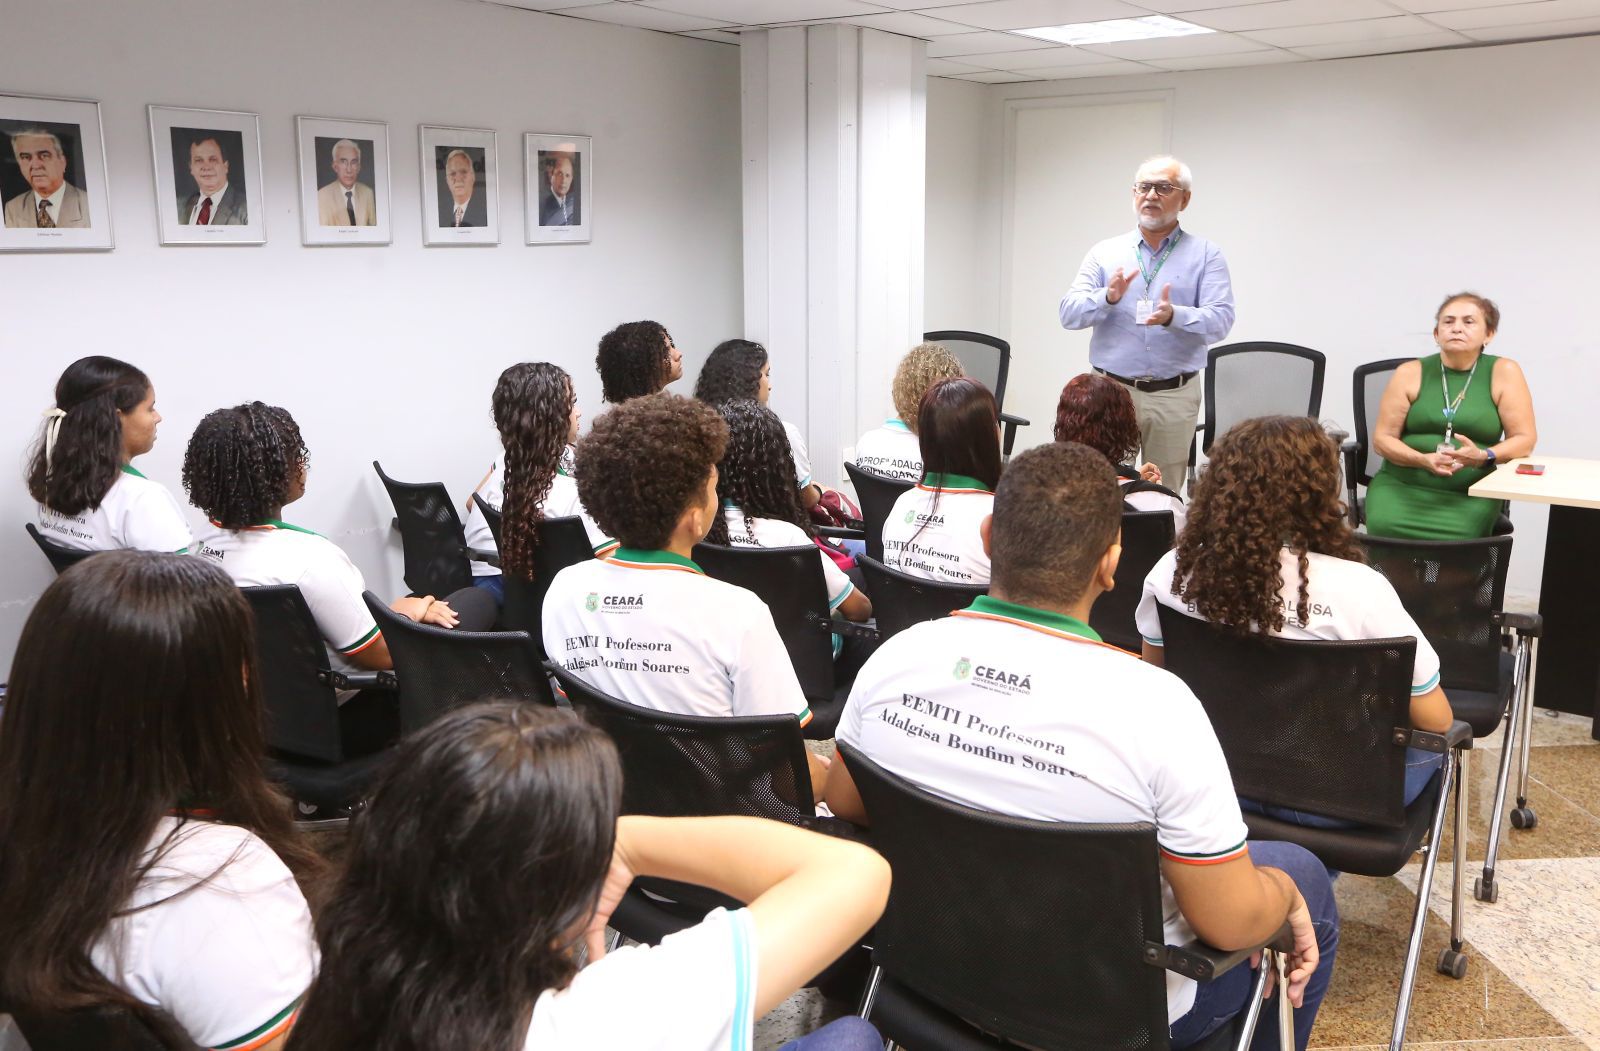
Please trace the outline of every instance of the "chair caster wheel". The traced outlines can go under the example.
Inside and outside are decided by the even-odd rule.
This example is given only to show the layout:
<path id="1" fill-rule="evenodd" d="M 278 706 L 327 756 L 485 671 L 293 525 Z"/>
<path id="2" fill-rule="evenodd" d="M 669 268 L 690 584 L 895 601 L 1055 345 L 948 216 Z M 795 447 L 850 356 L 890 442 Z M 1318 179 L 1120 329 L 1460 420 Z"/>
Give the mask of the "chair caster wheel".
<path id="1" fill-rule="evenodd" d="M 1447 947 L 1440 951 L 1437 963 L 1437 972 L 1457 980 L 1464 978 L 1467 972 L 1468 958 L 1465 954 Z"/>
<path id="2" fill-rule="evenodd" d="M 1493 904 L 1498 901 L 1498 883 L 1492 881 L 1487 883 L 1480 877 L 1474 880 L 1474 898 L 1481 902 Z"/>
<path id="3" fill-rule="evenodd" d="M 1516 829 L 1531 829 L 1536 827 L 1538 822 L 1537 815 L 1531 807 L 1519 807 L 1513 809 L 1510 814 L 1511 826 Z"/>

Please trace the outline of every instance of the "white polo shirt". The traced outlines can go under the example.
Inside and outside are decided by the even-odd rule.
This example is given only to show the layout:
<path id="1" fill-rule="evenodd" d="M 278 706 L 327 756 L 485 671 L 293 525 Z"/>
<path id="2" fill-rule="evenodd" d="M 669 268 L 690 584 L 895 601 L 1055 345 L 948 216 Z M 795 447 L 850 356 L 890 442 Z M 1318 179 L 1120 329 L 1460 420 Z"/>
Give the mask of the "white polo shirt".
<path id="1" fill-rule="evenodd" d="M 1186 506 L 1181 499 L 1158 491 L 1143 490 L 1123 495 L 1124 502 L 1138 511 L 1171 511 L 1173 515 L 1175 535 L 1183 530 L 1186 520 Z M 1135 479 L 1119 479 L 1119 484 L 1125 487 Z"/>
<path id="2" fill-rule="evenodd" d="M 167 1012 L 199 1047 L 221 1049 L 257 1048 L 288 1031 L 318 966 L 318 953 L 308 906 L 290 871 L 265 843 L 242 827 L 166 817 L 160 819 L 146 856 L 157 851 L 176 829 L 178 833 L 134 892 L 132 898 L 89 949 L 92 963 L 108 980 L 138 1000 Z"/>
<path id="3" fill-rule="evenodd" d="M 1163 857 L 1183 864 L 1212 864 L 1244 855 L 1247 832 L 1223 755 L 1204 709 L 1180 679 L 1102 641 L 1088 625 L 1069 617 L 982 596 L 947 619 L 917 624 L 886 641 L 860 671 L 838 725 L 837 740 L 851 744 L 883 768 L 940 796 L 977 809 L 1036 820 L 1099 823 L 1152 822 Z M 1181 945 L 1195 936 L 1163 878 L 1162 901 L 1166 942 Z M 1184 1015 L 1194 1003 L 1195 982 L 1170 972 L 1166 973 L 1169 1022 Z"/>
<path id="4" fill-rule="evenodd" d="M 601 554 L 616 543 L 604 536 L 582 506 L 575 480 L 564 466 L 558 466 L 545 501 L 539 507 L 546 518 L 574 516 L 580 518 L 596 554 Z M 462 528 L 466 545 L 470 549 L 494 551 L 498 549 L 488 522 L 474 500 Z M 504 478 L 502 464 L 497 460 L 492 466 L 488 477 L 476 492 L 494 511 L 501 511 L 504 500 Z M 471 574 L 476 577 L 501 575 L 501 569 L 479 560 L 470 560 Z"/>
<path id="5" fill-rule="evenodd" d="M 200 542 L 196 554 L 216 560 L 240 587 L 290 584 L 298 586 L 329 649 L 343 660 L 344 671 L 356 667 L 347 660 L 380 639 L 379 627 L 361 596 L 366 589 L 361 572 L 338 545 L 316 533 L 277 519 L 239 531 L 220 529 Z"/>
<path id="6" fill-rule="evenodd" d="M 1279 599 L 1285 614 L 1284 629 L 1273 633 L 1279 637 L 1302 640 L 1358 640 L 1412 636 L 1417 640 L 1411 691 L 1413 697 L 1428 693 L 1439 684 L 1440 660 L 1389 582 L 1378 571 L 1365 564 L 1318 553 L 1308 553 L 1307 578 L 1310 620 L 1301 624 L 1296 609 L 1299 591 L 1298 557 L 1286 547 L 1280 550 L 1281 580 Z M 1198 611 L 1187 601 L 1171 593 L 1177 553 L 1176 548 L 1162 557 L 1148 574 L 1135 616 L 1136 624 L 1145 641 L 1154 646 L 1163 645 L 1157 603 L 1198 619 Z"/>
<path id="7" fill-rule="evenodd" d="M 855 589 L 849 578 L 833 559 L 827 556 L 802 529 L 789 522 L 767 518 L 747 518 L 741 509 L 736 506 L 724 503 L 722 511 L 727 526 L 730 546 L 773 548 L 806 546 L 814 548 L 822 563 L 830 610 L 835 610 Z"/>
<path id="8" fill-rule="evenodd" d="M 547 652 L 570 672 L 610 695 L 645 708 L 696 716 L 797 715 L 803 727 L 812 717 L 768 607 L 753 592 L 707 576 L 693 561 L 669 552 L 619 548 L 611 558 L 572 565 L 555 575 L 544 600 L 541 631 Z"/>
<path id="9" fill-rule="evenodd" d="M 529 1051 L 586 1051 L 615 1048 L 633 1051 L 751 1051 L 758 964 L 750 913 L 743 909 L 731 913 L 719 908 L 694 927 L 666 936 L 658 946 L 633 945 L 617 949 L 580 971 L 564 990 L 546 990 L 536 1001 L 524 1046 Z"/>
<path id="10" fill-rule="evenodd" d="M 909 575 L 948 583 L 987 585 L 990 578 L 990 561 L 982 545 L 980 523 L 993 512 L 993 494 L 980 482 L 967 476 L 930 474 L 898 498 L 883 526 L 884 564 Z"/>
<path id="11" fill-rule="evenodd" d="M 892 416 L 879 427 L 862 435 L 855 446 L 855 466 L 891 478 L 915 482 L 921 478 L 923 466 L 919 439 L 901 419 Z"/>
<path id="12" fill-rule="evenodd" d="M 79 550 L 131 549 L 164 552 L 182 552 L 191 546 L 193 537 L 180 506 L 165 487 L 148 479 L 131 465 L 124 465 L 97 507 L 72 516 L 59 513 L 41 504 L 37 505 L 37 527 L 44 537 L 64 547 Z"/>
<path id="13" fill-rule="evenodd" d="M 813 472 L 806 443 L 799 429 L 793 424 L 787 421 L 781 421 L 789 442 L 796 475 L 796 487 L 801 490 L 813 483 Z"/>

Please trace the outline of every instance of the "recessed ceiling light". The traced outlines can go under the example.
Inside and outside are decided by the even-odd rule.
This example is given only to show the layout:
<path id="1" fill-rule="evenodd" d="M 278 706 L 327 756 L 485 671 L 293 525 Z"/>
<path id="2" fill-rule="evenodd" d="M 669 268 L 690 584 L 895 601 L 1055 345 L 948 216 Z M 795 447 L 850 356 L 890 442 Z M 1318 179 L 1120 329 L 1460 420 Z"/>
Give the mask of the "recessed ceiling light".
<path id="1" fill-rule="evenodd" d="M 1213 29 L 1161 15 L 1014 30 L 1017 34 L 1069 45 L 1094 44 L 1213 33 Z"/>

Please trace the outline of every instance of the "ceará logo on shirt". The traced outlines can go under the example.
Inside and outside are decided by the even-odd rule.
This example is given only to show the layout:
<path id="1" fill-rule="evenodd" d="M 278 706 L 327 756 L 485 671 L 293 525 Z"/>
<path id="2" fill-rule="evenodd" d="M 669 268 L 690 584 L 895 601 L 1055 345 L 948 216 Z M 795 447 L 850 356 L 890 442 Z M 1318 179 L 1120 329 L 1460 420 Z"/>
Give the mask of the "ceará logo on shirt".
<path id="1" fill-rule="evenodd" d="M 643 595 L 601 595 L 592 591 L 584 599 L 584 609 L 589 612 L 601 611 L 614 613 L 629 612 L 642 608 L 644 604 Z"/>
<path id="2" fill-rule="evenodd" d="M 940 526 L 944 525 L 944 516 L 920 513 L 913 509 L 909 509 L 904 518 L 905 524 Z"/>
<path id="3" fill-rule="evenodd" d="M 970 678 L 972 674 L 972 664 L 966 657 L 958 659 L 952 673 L 953 677 L 958 680 L 965 680 Z"/>

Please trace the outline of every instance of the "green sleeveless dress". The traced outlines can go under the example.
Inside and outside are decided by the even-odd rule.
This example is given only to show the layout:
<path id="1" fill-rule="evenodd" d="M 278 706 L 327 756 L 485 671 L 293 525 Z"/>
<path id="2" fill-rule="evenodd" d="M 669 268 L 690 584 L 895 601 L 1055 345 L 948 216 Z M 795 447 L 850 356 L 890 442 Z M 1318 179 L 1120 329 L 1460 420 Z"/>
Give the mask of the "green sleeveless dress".
<path id="1" fill-rule="evenodd" d="M 1469 496 L 1466 489 L 1493 471 L 1490 467 L 1463 467 L 1449 477 L 1440 477 L 1421 467 L 1400 467 L 1385 460 L 1369 486 L 1366 502 L 1367 530 L 1370 535 L 1406 539 L 1442 540 L 1479 538 L 1489 535 L 1501 509 L 1500 501 Z M 1432 453 L 1443 439 L 1445 424 L 1441 372 L 1453 401 L 1467 383 L 1469 371 L 1446 368 L 1438 353 L 1422 359 L 1419 392 L 1404 421 L 1401 439 L 1417 452 Z M 1503 427 L 1492 397 L 1492 376 L 1498 357 L 1483 352 L 1478 360 L 1477 374 L 1461 403 L 1455 419 L 1455 432 L 1469 437 L 1480 447 L 1491 446 L 1503 437 Z"/>

